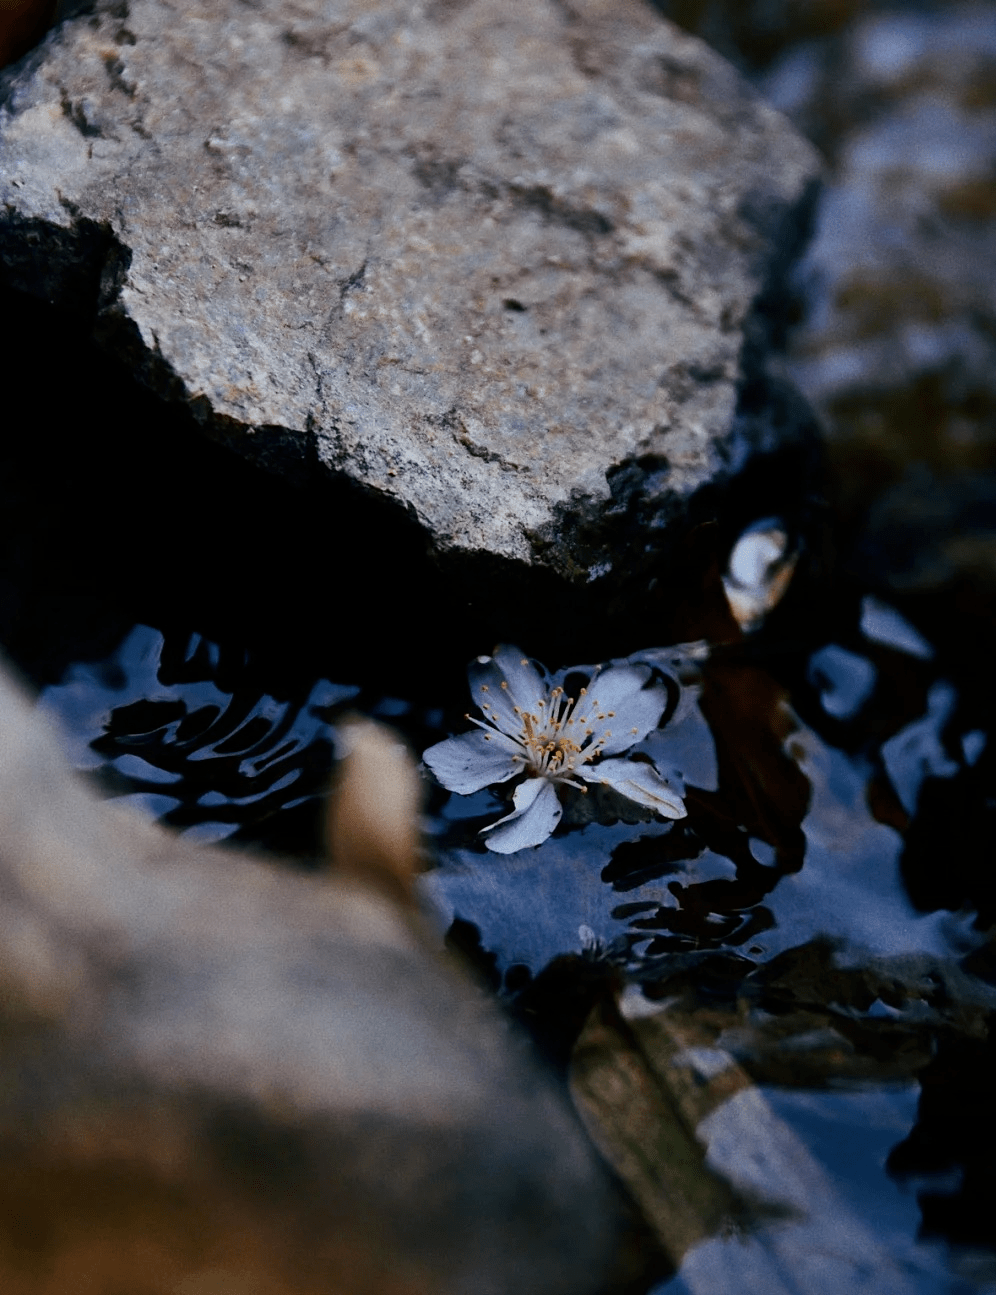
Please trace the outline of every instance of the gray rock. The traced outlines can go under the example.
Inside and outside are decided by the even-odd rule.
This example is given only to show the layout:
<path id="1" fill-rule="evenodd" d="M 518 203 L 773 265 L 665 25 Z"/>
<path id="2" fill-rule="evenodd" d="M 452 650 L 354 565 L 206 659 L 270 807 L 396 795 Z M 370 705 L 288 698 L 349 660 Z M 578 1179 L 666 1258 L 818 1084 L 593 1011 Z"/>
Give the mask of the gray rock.
<path id="1" fill-rule="evenodd" d="M 814 235 L 792 274 L 797 326 L 789 331 L 784 371 L 822 419 L 826 492 L 833 502 L 835 564 L 904 609 L 942 654 L 960 661 L 976 678 L 989 679 L 994 645 L 992 610 L 996 593 L 996 115 L 996 9 L 984 0 L 928 0 L 909 6 L 883 0 L 845 6 L 830 0 L 712 0 L 707 4 L 655 0 L 746 68 L 760 92 L 826 154 L 829 172 L 814 212 Z"/>
<path id="2" fill-rule="evenodd" d="M 545 568 L 581 587 L 629 561 L 608 530 L 637 494 L 653 503 L 646 516 L 666 525 L 694 492 L 785 437 L 769 420 L 735 418 L 741 384 L 757 377 L 765 343 L 756 306 L 793 251 L 817 168 L 813 150 L 718 57 L 635 0 L 466 0 L 303 3 L 137 0 L 68 20 L 7 77 L 0 127 L 0 263 L 9 283 L 92 315 L 97 333 L 157 390 L 190 406 L 210 431 L 249 457 L 288 472 L 343 474 L 415 515 L 439 556 Z"/>
<path id="3" fill-rule="evenodd" d="M 0 1025 L 5 1043 L 0 1132 L 4 1155 L 0 1279 L 4 1291 L 73 1291 L 83 1270 L 93 1290 L 141 1290 L 152 1295 L 253 1290 L 293 1295 L 339 1290 L 364 1295 L 410 1292 L 577 1295 L 603 1288 L 613 1235 L 613 1208 L 598 1167 L 564 1099 L 538 1071 L 495 1005 L 436 953 L 413 915 L 370 882 L 381 855 L 411 836 L 410 803 L 374 787 L 354 792 L 338 835 L 354 853 L 340 877 L 309 877 L 228 852 L 192 847 L 139 818 L 98 803 L 68 770 L 53 734 L 0 667 Z"/>
<path id="4" fill-rule="evenodd" d="M 971 418 L 983 392 L 993 399 L 996 280 L 996 187 L 991 172 L 996 140 L 996 106 L 991 88 L 996 69 L 996 17 L 990 5 L 951 5 L 945 12 L 871 14 L 854 23 L 838 46 L 836 65 L 807 80 L 808 93 L 795 110 L 846 122 L 835 142 L 836 166 L 818 206 L 815 235 L 798 271 L 808 311 L 793 340 L 793 366 L 799 381 L 838 436 L 862 418 L 873 422 L 886 392 L 897 402 L 920 385 L 924 413 L 941 426 L 911 428 L 907 409 L 898 454 L 907 459 L 911 442 L 922 457 L 931 457 L 930 433 L 967 463 L 976 468 L 986 418 Z M 768 81 L 775 90 L 787 77 L 784 63 Z M 846 121 L 847 104 L 865 108 L 858 121 Z M 926 398 L 932 382 L 938 393 L 933 401 Z"/>
<path id="5" fill-rule="evenodd" d="M 918 598 L 958 587 L 961 613 L 977 598 L 981 620 L 988 619 L 994 588 L 996 465 L 996 125 L 996 12 L 990 4 L 968 3 L 859 14 L 837 41 L 790 50 L 768 75 L 767 88 L 804 128 L 834 122 L 832 171 L 817 208 L 814 238 L 797 268 L 803 317 L 789 347 L 789 370 L 825 423 L 840 515 L 860 540 L 853 566 L 888 597 Z M 951 633 L 953 619 L 947 610 L 939 617 L 941 634 Z"/>

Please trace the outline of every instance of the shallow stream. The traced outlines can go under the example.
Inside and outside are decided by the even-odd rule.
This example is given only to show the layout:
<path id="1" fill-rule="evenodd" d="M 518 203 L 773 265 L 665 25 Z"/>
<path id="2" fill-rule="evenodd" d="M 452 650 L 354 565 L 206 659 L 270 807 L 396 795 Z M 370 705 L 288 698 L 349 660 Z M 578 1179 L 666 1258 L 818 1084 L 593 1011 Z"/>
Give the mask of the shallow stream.
<path id="1" fill-rule="evenodd" d="M 996 943 L 996 833 L 991 538 L 995 533 L 992 398 L 971 366 L 972 331 L 987 331 L 961 298 L 927 325 L 895 308 L 846 345 L 825 321 L 848 304 L 831 260 L 836 210 L 865 207 L 875 146 L 880 171 L 899 170 L 905 145 L 889 114 L 915 111 L 903 75 L 940 47 L 996 54 L 996 11 L 985 6 L 923 6 L 900 17 L 852 9 L 741 52 L 743 64 L 814 136 L 836 167 L 799 282 L 799 310 L 786 361 L 830 426 L 826 473 L 806 507 L 785 498 L 797 564 L 789 591 L 757 632 L 744 636 L 730 614 L 720 578 L 737 535 L 728 516 L 751 521 L 749 482 L 727 500 L 730 513 L 699 526 L 674 589 L 696 594 L 670 621 L 649 613 L 642 640 L 612 642 L 612 627 L 578 625 L 573 659 L 550 656 L 570 634 L 537 618 L 521 649 L 555 670 L 590 661 L 589 644 L 610 642 L 609 657 L 640 656 L 672 690 L 662 735 L 688 817 L 669 822 L 617 798 L 568 794 L 564 821 L 542 846 L 503 856 L 487 850 L 479 831 L 505 810 L 500 788 L 460 797 L 427 778 L 425 896 L 450 944 L 463 952 L 562 1073 L 592 1005 L 611 992 L 635 1021 L 665 1001 L 697 1025 L 703 1055 L 718 1048 L 736 1059 L 825 1176 L 825 1203 L 859 1250 L 867 1233 L 893 1266 L 888 1287 L 837 1274 L 828 1290 L 996 1291 Z M 466 662 L 506 636 L 502 624 L 448 590 L 402 523 L 372 516 L 367 501 L 267 479 L 237 462 L 79 341 L 79 325 L 11 295 L 2 303 L 12 372 L 41 348 L 54 357 L 51 389 L 19 394 L 0 451 L 0 641 L 62 726 L 70 759 L 111 795 L 198 839 L 257 845 L 312 868 L 320 858 L 322 807 L 343 714 L 359 711 L 396 725 L 417 753 L 467 726 Z M 848 114 L 825 97 L 849 50 L 863 52 L 870 90 Z M 716 1242 L 763 1289 L 764 1222 Z M 681 20 L 712 26 L 736 56 L 722 6 L 682 6 Z M 983 205 L 944 245 L 991 238 L 994 219 Z M 702 1274 L 657 1272 L 655 1292 L 700 1291 Z M 678 625 L 681 639 L 709 641 L 708 660 L 672 660 Z M 863 191 L 840 160 L 864 140 Z M 765 494 L 777 498 L 780 463 L 770 461 Z M 800 1223 L 800 1246 L 830 1244 Z M 886 381 L 878 364 L 891 343 L 896 362 Z"/>

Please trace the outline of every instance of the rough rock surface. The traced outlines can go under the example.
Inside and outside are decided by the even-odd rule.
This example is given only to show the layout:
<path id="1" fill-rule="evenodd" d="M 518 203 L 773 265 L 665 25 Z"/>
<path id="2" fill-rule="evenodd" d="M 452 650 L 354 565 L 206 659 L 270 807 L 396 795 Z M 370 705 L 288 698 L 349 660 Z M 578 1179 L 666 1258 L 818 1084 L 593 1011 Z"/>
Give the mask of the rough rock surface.
<path id="1" fill-rule="evenodd" d="M 299 1295 L 340 1290 L 360 1295 L 571 1293 L 603 1289 L 614 1214 L 602 1177 L 564 1098 L 542 1077 L 498 1010 L 436 954 L 409 913 L 369 885 L 370 859 L 402 837 L 383 788 L 352 795 L 353 831 L 373 805 L 378 819 L 351 867 L 368 881 L 312 877 L 184 843 L 140 819 L 98 803 L 70 773 L 52 734 L 0 665 L 0 1028 L 5 1040 L 0 1135 L 5 1170 L 0 1190 L 0 1286 L 7 1293 L 128 1290 L 150 1295 L 233 1290 Z"/>
<path id="2" fill-rule="evenodd" d="M 667 509 L 738 464 L 771 432 L 735 419 L 739 389 L 759 363 L 757 304 L 793 252 L 817 167 L 812 149 L 717 56 L 636 0 L 436 0 L 432 3 L 295 0 L 129 1 L 68 20 L 6 77 L 0 126 L 0 263 L 9 283 L 95 315 L 95 329 L 157 389 L 192 406 L 210 431 L 268 466 L 345 475 L 414 513 L 439 552 L 542 564 L 580 584 L 606 572 L 612 556 L 598 525 L 638 487 Z"/>

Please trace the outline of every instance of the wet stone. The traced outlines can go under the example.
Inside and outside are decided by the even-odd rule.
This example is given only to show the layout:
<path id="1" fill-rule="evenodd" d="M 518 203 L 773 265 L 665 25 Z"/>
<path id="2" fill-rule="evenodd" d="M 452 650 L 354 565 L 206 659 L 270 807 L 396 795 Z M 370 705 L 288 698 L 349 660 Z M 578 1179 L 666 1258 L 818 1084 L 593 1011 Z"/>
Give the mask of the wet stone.
<path id="1" fill-rule="evenodd" d="M 652 502 L 642 513 L 666 529 L 697 489 L 725 478 L 757 450 L 772 450 L 799 433 L 799 421 L 737 411 L 745 383 L 758 390 L 767 336 L 760 309 L 798 244 L 817 166 L 813 150 L 716 55 L 638 2 L 406 4 L 257 4 L 138 1 L 67 20 L 5 77 L 0 135 L 0 266 L 8 283 L 81 312 L 104 342 L 159 392 L 190 407 L 210 433 L 265 467 L 314 478 L 344 475 L 417 518 L 439 555 L 521 572 L 524 564 L 550 570 L 581 588 L 626 567 L 613 526 L 639 496 Z"/>

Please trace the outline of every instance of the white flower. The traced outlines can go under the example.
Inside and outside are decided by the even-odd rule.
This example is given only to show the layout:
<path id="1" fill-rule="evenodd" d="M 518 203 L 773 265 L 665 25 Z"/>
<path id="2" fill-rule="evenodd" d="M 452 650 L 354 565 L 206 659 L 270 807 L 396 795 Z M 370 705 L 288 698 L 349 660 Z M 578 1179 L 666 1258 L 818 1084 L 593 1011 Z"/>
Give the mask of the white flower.
<path id="1" fill-rule="evenodd" d="M 680 796 L 649 763 L 616 758 L 646 736 L 659 722 L 667 701 L 666 687 L 651 681 L 650 666 L 626 663 L 595 670 L 576 698 L 568 696 L 515 647 L 500 646 L 492 657 L 480 656 L 468 667 L 471 692 L 485 719 L 469 718 L 479 729 L 438 743 L 424 752 L 424 761 L 445 787 L 463 795 L 526 774 L 513 796 L 514 811 L 486 829 L 488 849 L 505 854 L 542 843 L 552 832 L 563 814 L 556 789 L 566 785 L 586 790 L 585 783 L 608 785 L 620 794 L 669 818 L 681 818 L 687 814 Z"/>

